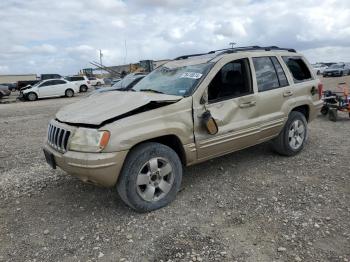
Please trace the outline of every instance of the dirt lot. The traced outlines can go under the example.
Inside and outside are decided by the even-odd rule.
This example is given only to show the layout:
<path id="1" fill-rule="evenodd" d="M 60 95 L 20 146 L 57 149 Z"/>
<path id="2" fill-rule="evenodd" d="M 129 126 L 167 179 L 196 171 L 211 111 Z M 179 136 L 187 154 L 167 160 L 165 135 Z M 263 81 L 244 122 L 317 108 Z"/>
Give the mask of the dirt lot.
<path id="1" fill-rule="evenodd" d="M 112 190 L 86 185 L 58 170 L 51 170 L 46 163 L 41 149 L 45 136 L 48 122 L 61 106 L 80 100 L 82 97 L 51 99 L 33 102 L 0 104 L 0 261 L 223 261 L 350 261 L 350 120 L 345 113 L 336 124 L 321 116 L 309 125 L 310 135 L 305 150 L 299 155 L 289 158 L 279 156 L 272 152 L 268 144 L 264 144 L 232 154 L 186 169 L 181 192 L 170 206 L 148 214 L 138 214 L 126 207 Z M 350 77 L 325 79 L 326 89 L 346 79 L 349 84 Z"/>

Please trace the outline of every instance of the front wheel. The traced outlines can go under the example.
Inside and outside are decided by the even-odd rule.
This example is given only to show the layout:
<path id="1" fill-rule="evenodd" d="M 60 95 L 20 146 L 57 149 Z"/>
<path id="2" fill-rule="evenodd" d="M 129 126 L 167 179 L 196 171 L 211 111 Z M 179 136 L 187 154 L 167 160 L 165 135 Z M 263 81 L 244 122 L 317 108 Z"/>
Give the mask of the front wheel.
<path id="1" fill-rule="evenodd" d="M 289 116 L 287 121 L 284 127 L 279 136 L 275 138 L 272 142 L 273 147 L 276 152 L 282 155 L 288 156 L 292 156 L 297 154 L 303 149 L 308 133 L 307 126 L 307 122 L 305 116 L 301 113 L 297 111 L 292 111 Z"/>
<path id="2" fill-rule="evenodd" d="M 176 152 L 167 146 L 158 143 L 149 142 L 140 145 L 134 148 L 129 154 L 126 159 L 117 184 L 117 190 L 122 200 L 132 208 L 139 212 L 146 212 L 158 209 L 167 205 L 175 199 L 176 195 L 180 188 L 182 177 L 182 164 Z"/>
<path id="3" fill-rule="evenodd" d="M 37 96 L 34 92 L 30 92 L 27 96 L 27 98 L 29 101 L 33 101 L 37 100 L 38 97 Z"/>
<path id="4" fill-rule="evenodd" d="M 74 95 L 74 91 L 71 89 L 67 89 L 65 92 L 65 96 L 68 97 L 73 97 Z"/>

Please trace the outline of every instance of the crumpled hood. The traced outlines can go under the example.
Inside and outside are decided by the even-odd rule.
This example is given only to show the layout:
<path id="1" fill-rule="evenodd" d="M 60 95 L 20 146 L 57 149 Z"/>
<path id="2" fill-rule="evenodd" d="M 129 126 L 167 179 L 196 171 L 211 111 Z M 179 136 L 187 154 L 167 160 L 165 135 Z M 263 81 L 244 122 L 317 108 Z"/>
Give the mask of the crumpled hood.
<path id="1" fill-rule="evenodd" d="M 94 95 L 81 100 L 80 101 L 66 106 L 56 113 L 56 118 L 62 122 L 75 124 L 94 125 L 100 125 L 104 122 L 122 115 L 151 103 L 170 103 L 179 101 L 183 97 L 172 95 L 159 94 L 148 92 L 132 92 L 112 91 Z"/>

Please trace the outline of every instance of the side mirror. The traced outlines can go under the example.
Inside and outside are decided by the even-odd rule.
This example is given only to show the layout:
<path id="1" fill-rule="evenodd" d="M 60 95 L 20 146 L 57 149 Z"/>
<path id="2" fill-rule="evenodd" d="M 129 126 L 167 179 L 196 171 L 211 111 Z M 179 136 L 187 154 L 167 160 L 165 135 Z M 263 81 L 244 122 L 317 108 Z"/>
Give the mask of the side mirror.
<path id="1" fill-rule="evenodd" d="M 218 128 L 217 124 L 215 120 L 212 116 L 209 110 L 208 110 L 203 113 L 202 118 L 203 124 L 209 134 L 214 135 L 218 133 Z"/>

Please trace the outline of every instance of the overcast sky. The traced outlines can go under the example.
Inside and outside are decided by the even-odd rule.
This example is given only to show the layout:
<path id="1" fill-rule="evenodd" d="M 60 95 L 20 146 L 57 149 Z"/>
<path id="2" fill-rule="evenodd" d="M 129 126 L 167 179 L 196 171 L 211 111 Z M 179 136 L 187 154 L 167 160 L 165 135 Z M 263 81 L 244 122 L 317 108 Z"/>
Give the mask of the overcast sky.
<path id="1" fill-rule="evenodd" d="M 0 74 L 15 73 L 48 73 L 75 74 L 82 68 L 90 67 L 89 61 L 98 61 L 98 49 L 102 49 L 104 65 L 113 65 L 134 62 L 144 59 L 158 59 L 173 58 L 179 55 L 194 52 L 199 52 L 228 47 L 229 42 L 236 42 L 238 46 L 251 45 L 276 45 L 284 47 L 291 47 L 303 52 L 311 62 L 320 61 L 350 61 L 350 0 L 320 0 L 316 1 L 306 0 L 281 1 L 277 0 L 165 0 L 140 0 L 136 1 L 118 0 L 0 0 Z"/>

